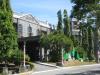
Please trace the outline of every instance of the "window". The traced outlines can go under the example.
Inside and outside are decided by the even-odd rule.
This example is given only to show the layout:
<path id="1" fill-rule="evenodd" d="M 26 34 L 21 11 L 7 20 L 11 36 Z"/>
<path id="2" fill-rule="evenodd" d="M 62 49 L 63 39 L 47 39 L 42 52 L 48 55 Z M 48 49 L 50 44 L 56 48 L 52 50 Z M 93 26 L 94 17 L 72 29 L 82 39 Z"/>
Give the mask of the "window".
<path id="1" fill-rule="evenodd" d="M 41 35 L 41 30 L 39 29 L 37 29 L 37 35 Z"/>
<path id="2" fill-rule="evenodd" d="M 19 36 L 23 36 L 23 28 L 21 24 L 19 24 L 18 27 L 18 32 Z"/>
<path id="3" fill-rule="evenodd" d="M 18 30 L 18 28 L 17 23 L 13 23 L 13 25 L 15 29 L 16 33 Z"/>
<path id="4" fill-rule="evenodd" d="M 47 31 L 43 31 L 42 29 L 41 33 L 46 35 L 47 33 Z"/>
<path id="5" fill-rule="evenodd" d="M 74 21 L 73 23 L 74 29 L 79 29 L 79 25 L 78 25 L 77 21 Z"/>
<path id="6" fill-rule="evenodd" d="M 28 31 L 28 35 L 31 36 L 32 36 L 32 28 L 29 24 Z"/>

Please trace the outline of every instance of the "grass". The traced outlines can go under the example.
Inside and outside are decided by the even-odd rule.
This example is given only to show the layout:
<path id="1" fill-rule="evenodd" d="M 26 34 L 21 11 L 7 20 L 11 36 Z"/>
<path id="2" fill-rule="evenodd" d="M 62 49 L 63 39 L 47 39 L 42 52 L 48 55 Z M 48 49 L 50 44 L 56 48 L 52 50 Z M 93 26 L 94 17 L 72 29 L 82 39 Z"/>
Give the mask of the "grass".
<path id="1" fill-rule="evenodd" d="M 73 60 L 71 61 L 65 61 L 64 64 L 65 67 L 73 66 L 77 66 L 84 65 L 96 64 L 97 63 L 93 61 L 91 62 L 81 62 L 77 60 Z"/>
<path id="2" fill-rule="evenodd" d="M 34 64 L 31 62 L 27 62 L 28 65 L 29 63 L 31 70 L 34 69 Z"/>

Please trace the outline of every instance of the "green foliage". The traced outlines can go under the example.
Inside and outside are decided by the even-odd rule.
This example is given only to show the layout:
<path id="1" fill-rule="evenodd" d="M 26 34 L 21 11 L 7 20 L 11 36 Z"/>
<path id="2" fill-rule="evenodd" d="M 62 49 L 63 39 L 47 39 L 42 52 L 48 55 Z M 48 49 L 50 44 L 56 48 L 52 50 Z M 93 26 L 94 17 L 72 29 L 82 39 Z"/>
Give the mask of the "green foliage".
<path id="1" fill-rule="evenodd" d="M 71 35 L 70 38 L 71 38 L 73 42 L 73 46 L 76 47 L 79 45 L 78 42 L 78 40 L 73 36 L 75 35 Z"/>
<path id="2" fill-rule="evenodd" d="M 70 23 L 67 13 L 66 8 L 63 13 L 64 18 L 63 19 L 64 29 L 64 33 L 66 36 L 70 36 Z"/>
<path id="3" fill-rule="evenodd" d="M 0 56 L 1 54 L 0 58 L 2 59 L 6 58 L 4 59 L 7 60 L 6 57 L 12 57 L 9 55 L 7 56 L 7 54 L 11 54 L 10 53 L 15 52 L 13 51 L 18 49 L 17 40 L 17 35 L 13 26 L 13 22 L 12 18 L 13 20 L 12 14 L 12 10 L 11 9 L 9 0 L 0 0 Z M 8 51 L 9 53 L 7 53 Z"/>
<path id="4" fill-rule="evenodd" d="M 41 46 L 45 48 L 46 49 L 50 49 L 51 50 L 50 54 L 52 62 L 53 61 L 57 61 L 61 59 L 61 49 L 65 47 L 69 47 L 69 49 L 72 45 L 73 47 L 73 41 L 68 37 L 62 33 L 63 34 L 54 32 L 48 35 L 43 35 L 40 40 Z"/>
<path id="5" fill-rule="evenodd" d="M 62 14 L 60 9 L 57 13 L 58 19 L 58 23 L 57 28 L 58 32 L 62 32 L 63 31 L 62 20 Z"/>
<path id="6" fill-rule="evenodd" d="M 30 65 L 31 70 L 33 70 L 35 66 L 34 65 L 32 62 L 25 62 Z"/>
<path id="7" fill-rule="evenodd" d="M 82 27 L 81 25 L 80 28 L 80 29 L 82 33 L 82 39 L 81 37 L 82 44 L 81 44 L 84 48 L 85 49 L 87 50 L 88 55 L 91 55 L 88 57 L 92 56 L 91 52 L 92 54 L 92 49 L 94 49 L 95 55 L 98 61 L 97 50 L 98 52 L 98 29 L 100 26 L 100 0 L 71 0 L 72 3 L 76 5 L 73 6 L 72 14 L 71 15 L 72 19 L 73 17 L 78 19 L 78 22 L 81 22 Z M 93 27 L 92 29 L 92 25 L 94 25 L 95 23 L 95 28 Z M 94 39 L 93 37 L 94 35 Z M 94 43 L 94 47 L 93 45 Z"/>
<path id="8" fill-rule="evenodd" d="M 21 50 L 8 50 L 7 55 L 8 62 L 12 62 L 19 63 L 19 62 L 24 60 L 24 52 Z M 28 61 L 30 60 L 30 58 L 26 53 L 26 55 L 25 58 L 26 56 L 25 60 Z"/>
<path id="9" fill-rule="evenodd" d="M 43 35 L 45 34 L 42 35 L 40 41 L 41 45 L 45 50 L 49 49 L 50 51 L 50 60 L 54 61 L 58 61 L 61 60 L 61 52 L 62 48 L 66 48 L 67 51 L 70 47 L 74 46 L 73 45 L 73 42 L 71 38 L 70 37 L 70 23 L 67 15 L 67 11 L 65 9 L 63 13 L 63 18 L 62 15 L 61 10 L 60 10 L 57 12 L 58 20 L 57 30 L 56 30 L 48 35 Z M 63 26 L 64 24 L 64 28 Z"/>
<path id="10" fill-rule="evenodd" d="M 63 12 L 63 16 L 62 17 L 62 13 L 60 9 L 57 13 L 58 19 L 57 29 L 57 32 L 62 33 L 63 33 L 67 36 L 71 35 L 70 34 L 70 23 L 67 13 L 66 9 L 65 8 Z M 64 25 L 64 26 L 63 27 L 63 25 Z"/>
<path id="11" fill-rule="evenodd" d="M 86 59 L 87 58 L 87 54 L 86 50 L 82 47 L 81 46 L 77 46 L 76 48 L 75 46 L 75 49 L 78 53 L 80 57 L 81 58 Z"/>
<path id="12" fill-rule="evenodd" d="M 49 47 L 47 46 L 51 47 L 48 45 L 52 44 L 56 44 L 59 45 L 63 47 L 67 45 L 70 46 L 68 45 L 72 46 L 73 45 L 73 41 L 68 37 L 66 36 L 62 33 L 63 34 L 57 33 L 58 34 L 52 33 L 48 35 L 42 35 L 40 42 L 42 46 Z"/>

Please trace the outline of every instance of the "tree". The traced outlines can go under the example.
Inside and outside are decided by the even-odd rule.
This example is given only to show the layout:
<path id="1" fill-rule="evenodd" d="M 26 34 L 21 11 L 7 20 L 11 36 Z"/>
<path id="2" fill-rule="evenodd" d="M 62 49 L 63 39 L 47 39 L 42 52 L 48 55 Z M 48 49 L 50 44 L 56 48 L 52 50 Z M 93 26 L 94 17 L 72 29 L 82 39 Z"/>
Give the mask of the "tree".
<path id="1" fill-rule="evenodd" d="M 17 35 L 13 26 L 13 22 L 12 18 L 13 20 L 12 14 L 12 10 L 11 9 L 9 0 L 0 0 L 0 52 L 1 58 L 6 59 L 8 57 L 7 54 L 8 50 L 12 50 L 10 51 L 17 50 L 18 49 L 17 40 Z"/>
<path id="2" fill-rule="evenodd" d="M 67 50 L 71 47 L 73 46 L 73 42 L 70 38 L 65 35 L 60 33 L 53 32 L 48 35 L 43 35 L 40 40 L 41 46 L 46 49 L 49 49 L 50 50 L 50 54 L 51 58 L 50 60 L 57 62 L 57 61 L 61 60 L 61 52 L 62 48 L 66 48 L 64 47 L 69 48 Z"/>
<path id="3" fill-rule="evenodd" d="M 58 23 L 57 28 L 58 32 L 62 32 L 63 31 L 62 20 L 62 14 L 60 9 L 57 13 L 58 19 Z"/>
<path id="4" fill-rule="evenodd" d="M 73 9 L 71 17 L 74 17 L 81 21 L 82 19 L 86 20 L 88 15 L 90 18 L 95 20 L 94 24 L 95 22 L 95 26 L 94 37 L 95 35 L 94 40 L 95 40 L 94 43 L 94 48 L 95 52 L 94 50 L 96 59 L 97 63 L 98 61 L 98 53 L 97 55 L 98 51 L 98 29 L 100 26 L 100 0 L 71 0 L 71 2 L 75 4 L 73 8 Z M 87 21 L 88 23 L 88 20 Z"/>
<path id="5" fill-rule="evenodd" d="M 68 17 L 67 12 L 65 9 L 63 13 L 64 17 L 63 19 L 64 29 L 64 33 L 66 36 L 70 36 L 70 22 Z"/>
<path id="6" fill-rule="evenodd" d="M 40 42 L 41 46 L 46 50 L 44 51 L 51 50 L 49 51 L 50 53 L 50 60 L 56 62 L 62 59 L 61 55 L 62 57 L 63 55 L 63 48 L 66 48 L 67 52 L 70 48 L 71 47 L 73 46 L 73 42 L 71 38 L 69 37 L 70 33 L 70 29 L 69 22 L 67 14 L 67 12 L 68 11 L 64 10 L 64 15 L 63 24 L 62 21 L 62 16 L 61 11 L 60 9 L 57 13 L 58 17 L 58 22 L 57 29 L 54 29 L 56 30 L 50 33 L 51 34 L 45 35 L 43 34 L 40 39 Z M 64 22 L 64 28 L 63 27 L 62 25 L 63 25 Z M 64 29 L 64 31 L 62 30 Z"/>

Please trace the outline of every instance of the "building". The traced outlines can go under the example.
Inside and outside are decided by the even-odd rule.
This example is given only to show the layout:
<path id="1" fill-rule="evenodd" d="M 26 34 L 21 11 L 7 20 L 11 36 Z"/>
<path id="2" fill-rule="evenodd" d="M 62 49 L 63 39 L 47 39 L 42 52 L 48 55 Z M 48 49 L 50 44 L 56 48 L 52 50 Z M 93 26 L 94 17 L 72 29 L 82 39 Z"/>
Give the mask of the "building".
<path id="1" fill-rule="evenodd" d="M 31 58 L 32 61 L 37 61 L 41 59 L 42 59 L 43 54 L 44 54 L 40 49 L 40 45 L 39 41 L 41 33 L 48 34 L 50 33 L 51 29 L 50 25 L 46 20 L 45 22 L 43 21 L 38 20 L 38 19 L 30 14 L 17 13 L 13 13 L 13 24 L 15 28 L 17 33 L 18 33 L 18 39 L 19 49 L 24 50 L 25 50 L 26 54 L 28 54 Z"/>
<path id="2" fill-rule="evenodd" d="M 72 18 L 71 21 L 71 35 L 74 35 L 74 39 L 75 37 L 78 42 L 79 40 L 82 35 L 80 31 L 79 24 L 76 18 Z"/>

